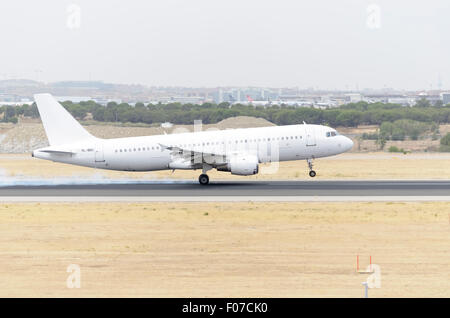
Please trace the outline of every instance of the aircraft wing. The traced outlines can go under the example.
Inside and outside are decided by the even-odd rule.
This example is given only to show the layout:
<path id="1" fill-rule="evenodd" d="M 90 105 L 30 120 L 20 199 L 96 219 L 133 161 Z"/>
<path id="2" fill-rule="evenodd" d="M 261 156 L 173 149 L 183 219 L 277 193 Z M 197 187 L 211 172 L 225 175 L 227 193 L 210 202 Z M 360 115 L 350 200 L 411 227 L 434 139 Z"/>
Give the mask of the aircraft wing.
<path id="1" fill-rule="evenodd" d="M 172 159 L 175 162 L 195 164 L 199 164 L 206 163 L 214 165 L 221 165 L 226 163 L 226 159 L 227 155 L 225 149 L 219 145 L 213 151 L 205 152 L 201 150 L 196 147 L 181 147 L 165 145 L 160 143 L 159 144 L 162 150 L 166 149 L 171 151 Z"/>
<path id="2" fill-rule="evenodd" d="M 221 145 L 216 145 L 216 146 L 213 151 L 207 152 L 202 151 L 199 147 L 184 147 L 170 146 L 159 143 L 162 149 L 167 149 L 176 152 L 188 152 L 201 153 L 207 155 L 207 154 L 212 155 L 218 155 L 222 156 L 227 154 L 223 146 Z"/>

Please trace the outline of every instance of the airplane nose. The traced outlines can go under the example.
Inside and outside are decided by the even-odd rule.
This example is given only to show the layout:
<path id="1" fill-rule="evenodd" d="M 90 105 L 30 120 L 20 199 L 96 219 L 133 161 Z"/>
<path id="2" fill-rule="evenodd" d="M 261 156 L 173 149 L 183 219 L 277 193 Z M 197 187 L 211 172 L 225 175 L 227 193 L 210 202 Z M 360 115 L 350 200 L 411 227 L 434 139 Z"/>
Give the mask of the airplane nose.
<path id="1" fill-rule="evenodd" d="M 345 136 L 344 147 L 345 151 L 348 151 L 352 149 L 354 144 L 352 140 L 350 138 L 346 137 Z"/>

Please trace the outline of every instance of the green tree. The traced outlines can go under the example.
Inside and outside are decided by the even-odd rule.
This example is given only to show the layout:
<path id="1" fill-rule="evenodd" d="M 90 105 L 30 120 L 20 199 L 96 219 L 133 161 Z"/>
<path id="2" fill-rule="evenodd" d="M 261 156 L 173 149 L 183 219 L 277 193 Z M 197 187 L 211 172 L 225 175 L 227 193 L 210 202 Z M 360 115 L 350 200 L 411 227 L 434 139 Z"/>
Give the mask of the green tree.
<path id="1" fill-rule="evenodd" d="M 437 100 L 434 104 L 435 107 L 442 107 L 444 105 L 442 100 Z"/>
<path id="2" fill-rule="evenodd" d="M 384 137 L 380 135 L 380 137 L 375 141 L 376 145 L 378 145 L 380 150 L 383 150 L 385 146 L 387 141 Z"/>
<path id="3" fill-rule="evenodd" d="M 431 104 L 428 100 L 423 97 L 417 101 L 416 102 L 415 106 L 418 107 L 430 107 L 431 105 Z"/>
<path id="4" fill-rule="evenodd" d="M 443 137 L 441 138 L 440 142 L 440 146 L 439 150 L 443 152 L 450 152 L 450 133 L 448 133 Z"/>
<path id="5" fill-rule="evenodd" d="M 441 145 L 450 146 L 450 133 L 448 133 L 443 137 L 441 138 L 440 143 Z"/>
<path id="6" fill-rule="evenodd" d="M 336 119 L 338 126 L 357 127 L 359 123 L 360 125 L 360 121 L 362 117 L 362 113 L 360 111 L 350 110 L 348 111 L 344 111 L 339 114 Z"/>

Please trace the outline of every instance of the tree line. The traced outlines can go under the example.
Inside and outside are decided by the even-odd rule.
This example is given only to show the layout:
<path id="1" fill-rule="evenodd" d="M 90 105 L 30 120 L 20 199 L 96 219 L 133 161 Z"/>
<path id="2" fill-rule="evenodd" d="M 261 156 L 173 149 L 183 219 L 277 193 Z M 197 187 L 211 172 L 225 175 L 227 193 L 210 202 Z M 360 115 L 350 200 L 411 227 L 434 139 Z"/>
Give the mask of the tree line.
<path id="1" fill-rule="evenodd" d="M 62 102 L 63 106 L 75 117 L 79 120 L 85 120 L 90 113 L 94 120 L 102 122 L 155 124 L 165 122 L 170 122 L 176 124 L 192 124 L 194 120 L 201 119 L 204 124 L 213 124 L 230 117 L 243 116 L 249 116 L 263 118 L 277 125 L 286 125 L 303 123 L 328 125 L 334 127 L 344 126 L 349 127 L 356 127 L 360 125 L 380 125 L 385 122 L 395 122 L 399 120 L 408 120 L 423 123 L 450 123 L 450 105 L 431 106 L 426 103 L 420 103 L 414 107 L 405 107 L 397 104 L 381 103 L 374 103 L 370 104 L 365 102 L 351 103 L 335 108 L 320 109 L 309 107 L 298 107 L 283 105 L 276 105 L 268 107 L 257 107 L 249 105 L 222 103 L 218 104 L 206 103 L 200 105 L 175 103 L 165 104 L 149 104 L 137 103 L 133 106 L 126 103 L 119 103 L 111 102 L 104 106 L 98 104 L 92 101 L 78 103 Z M 0 106 L 0 114 L 3 114 L 2 121 L 11 122 L 16 122 L 19 116 L 39 118 L 36 104 L 19 106 Z"/>

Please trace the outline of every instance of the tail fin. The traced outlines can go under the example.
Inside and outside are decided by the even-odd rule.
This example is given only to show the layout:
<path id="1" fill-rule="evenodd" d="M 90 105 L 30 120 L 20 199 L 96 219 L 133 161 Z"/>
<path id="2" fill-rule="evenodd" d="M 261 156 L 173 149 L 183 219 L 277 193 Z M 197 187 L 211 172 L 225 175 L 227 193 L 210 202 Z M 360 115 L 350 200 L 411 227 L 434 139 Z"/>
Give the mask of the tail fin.
<path id="1" fill-rule="evenodd" d="M 49 143 L 52 146 L 70 143 L 86 139 L 95 138 L 80 125 L 61 104 L 54 99 L 52 95 L 48 94 L 36 94 L 34 96 Z"/>

